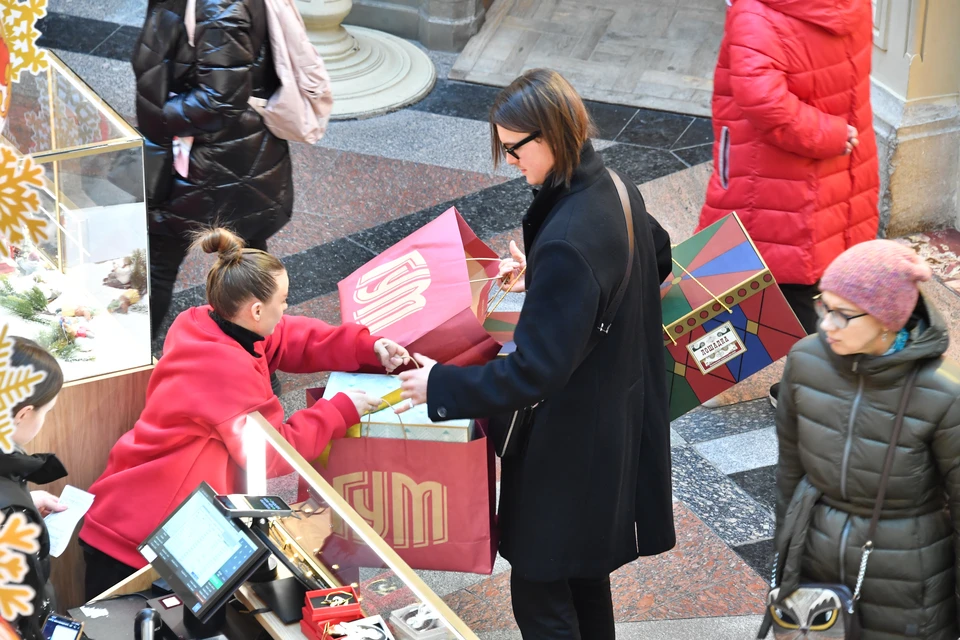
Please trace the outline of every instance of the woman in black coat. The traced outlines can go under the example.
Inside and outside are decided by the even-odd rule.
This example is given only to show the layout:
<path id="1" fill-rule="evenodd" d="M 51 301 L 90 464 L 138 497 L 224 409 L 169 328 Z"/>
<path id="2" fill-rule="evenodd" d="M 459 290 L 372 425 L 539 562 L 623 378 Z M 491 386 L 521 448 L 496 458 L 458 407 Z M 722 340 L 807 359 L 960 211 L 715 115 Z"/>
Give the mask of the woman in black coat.
<path id="1" fill-rule="evenodd" d="M 658 248 L 664 273 L 670 270 L 669 236 L 647 214 L 639 190 L 626 180 L 635 225 L 635 252 L 627 289 L 608 333 L 597 332 L 600 318 L 625 275 L 628 248 L 625 220 L 616 186 L 589 140 L 592 125 L 581 99 L 565 79 L 548 70 L 529 71 L 500 93 L 490 111 L 495 164 L 506 156 L 538 191 L 521 224 L 528 258 L 512 246 L 516 263 L 526 263 L 516 290 L 527 290 L 515 335 L 516 352 L 483 366 L 465 368 L 438 365 L 419 356 L 422 368 L 402 374 L 404 394 L 414 405 L 427 401 L 431 419 L 479 418 L 538 404 L 523 454 L 503 459 L 500 510 L 501 554 L 511 562 L 513 613 L 525 638 L 614 639 L 609 573 L 640 556 L 667 552 L 675 543 L 671 494 L 669 419 L 663 358 Z M 504 260 L 505 279 L 517 279 L 523 266 Z"/>
<path id="2" fill-rule="evenodd" d="M 151 320 L 155 335 L 169 308 L 177 273 L 190 245 L 189 233 L 200 226 L 227 225 L 251 247 L 266 250 L 266 241 L 290 220 L 293 204 L 292 170 L 287 142 L 272 135 L 248 101 L 252 98 L 268 99 L 279 85 L 271 57 L 264 0 L 196 0 L 196 25 L 192 47 L 184 24 L 185 0 L 150 0 L 146 19 L 132 61 L 137 80 L 136 106 L 139 129 L 147 140 L 145 152 L 148 201 L 150 208 Z M 193 137 L 186 178 L 171 170 L 173 137 Z"/>

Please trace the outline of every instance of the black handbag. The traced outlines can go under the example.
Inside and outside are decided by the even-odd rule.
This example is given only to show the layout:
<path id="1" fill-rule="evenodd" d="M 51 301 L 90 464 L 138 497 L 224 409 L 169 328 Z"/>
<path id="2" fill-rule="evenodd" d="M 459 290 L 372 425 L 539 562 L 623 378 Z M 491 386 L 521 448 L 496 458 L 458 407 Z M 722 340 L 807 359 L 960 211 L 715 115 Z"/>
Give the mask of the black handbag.
<path id="1" fill-rule="evenodd" d="M 618 175 L 613 171 L 608 169 L 618 193 L 627 231 L 628 249 L 625 273 L 591 337 L 578 365 L 585 361 L 602 337 L 608 333 L 613 320 L 626 292 L 630 280 L 635 250 L 635 240 L 632 211 L 626 186 Z M 517 410 L 489 418 L 489 432 L 497 455 L 502 458 L 521 456 L 531 433 L 536 411 L 542 402 Z"/>
<path id="2" fill-rule="evenodd" d="M 792 640 L 796 638 L 806 638 L 828 640 L 858 640 L 861 635 L 861 627 L 856 604 L 860 597 L 869 557 L 874 550 L 873 539 L 876 533 L 884 501 L 893 461 L 908 403 L 918 372 L 916 367 L 908 376 L 895 420 L 880 479 L 878 493 L 862 552 L 860 565 L 854 592 L 842 584 L 777 584 L 788 564 L 792 567 L 789 575 L 799 576 L 801 556 L 806 537 L 806 526 L 802 536 L 783 535 L 778 546 L 764 620 L 756 638 L 763 640 L 772 626 L 774 640 Z M 795 533 L 795 526 L 785 526 L 786 531 Z M 820 495 L 817 491 L 814 496 L 817 501 Z"/>

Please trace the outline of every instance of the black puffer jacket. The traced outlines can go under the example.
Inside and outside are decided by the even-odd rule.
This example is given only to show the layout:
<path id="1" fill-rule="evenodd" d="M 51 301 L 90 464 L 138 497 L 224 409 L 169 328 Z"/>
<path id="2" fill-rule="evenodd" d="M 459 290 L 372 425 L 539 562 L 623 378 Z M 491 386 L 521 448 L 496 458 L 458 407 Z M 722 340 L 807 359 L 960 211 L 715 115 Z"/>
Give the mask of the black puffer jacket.
<path id="1" fill-rule="evenodd" d="M 43 640 L 42 625 L 48 615 L 57 609 L 54 590 L 49 581 L 51 571 L 49 537 L 43 519 L 33 503 L 27 482 L 42 484 L 53 482 L 66 476 L 66 471 L 58 458 L 52 454 L 29 455 L 19 450 L 9 454 L 0 454 L 0 509 L 4 521 L 16 513 L 25 515 L 28 522 L 40 526 L 39 548 L 36 553 L 26 555 L 28 573 L 21 583 L 32 588 L 36 594 L 33 603 L 34 610 L 32 615 L 18 618 L 15 622 L 20 636 L 25 640 Z"/>
<path id="2" fill-rule="evenodd" d="M 169 198 L 164 203 L 152 203 L 151 230 L 181 232 L 196 224 L 227 223 L 246 240 L 269 237 L 290 220 L 293 204 L 292 175 L 288 143 L 272 135 L 248 103 L 250 97 L 269 98 L 279 84 L 271 57 L 263 0 L 196 0 L 195 48 L 189 45 L 183 21 L 185 0 L 152 0 L 133 58 L 133 65 L 137 80 L 136 106 L 139 130 L 152 144 L 168 148 L 173 137 L 194 137 L 187 180 L 176 175 Z"/>
<path id="3" fill-rule="evenodd" d="M 907 375 L 913 367 L 921 367 L 909 402 L 888 485 L 887 495 L 865 578 L 860 605 L 864 627 L 863 640 L 891 640 L 905 638 L 956 640 L 958 635 L 956 576 L 960 525 L 960 364 L 942 357 L 948 344 L 947 328 L 941 316 L 921 298 L 917 313 L 921 320 L 904 350 L 890 356 L 838 356 L 828 347 L 822 335 L 805 338 L 794 347 L 787 359 L 777 416 L 779 446 L 777 520 L 778 537 L 784 535 L 780 525 L 792 496 L 803 475 L 824 495 L 814 509 L 803 558 L 801 579 L 806 582 L 845 583 L 853 590 L 893 424 Z"/>

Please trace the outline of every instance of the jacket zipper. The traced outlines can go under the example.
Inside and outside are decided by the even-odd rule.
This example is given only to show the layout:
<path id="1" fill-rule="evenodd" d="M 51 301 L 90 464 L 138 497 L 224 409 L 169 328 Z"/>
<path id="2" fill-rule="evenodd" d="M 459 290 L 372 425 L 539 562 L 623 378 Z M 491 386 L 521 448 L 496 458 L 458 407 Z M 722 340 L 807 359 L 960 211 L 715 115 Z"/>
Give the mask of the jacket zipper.
<path id="1" fill-rule="evenodd" d="M 848 431 L 841 466 L 841 495 L 844 501 L 848 500 L 847 491 L 847 479 L 849 460 L 854 432 L 854 425 L 858 409 L 862 398 L 864 387 L 864 379 L 862 375 L 858 377 L 858 385 L 856 394 L 853 403 L 848 424 Z"/>
<path id="2" fill-rule="evenodd" d="M 846 584 L 845 575 L 845 558 L 847 545 L 852 522 L 850 516 L 848 515 L 840 538 L 839 561 L 840 572 L 839 575 L 839 582 L 842 584 Z"/>

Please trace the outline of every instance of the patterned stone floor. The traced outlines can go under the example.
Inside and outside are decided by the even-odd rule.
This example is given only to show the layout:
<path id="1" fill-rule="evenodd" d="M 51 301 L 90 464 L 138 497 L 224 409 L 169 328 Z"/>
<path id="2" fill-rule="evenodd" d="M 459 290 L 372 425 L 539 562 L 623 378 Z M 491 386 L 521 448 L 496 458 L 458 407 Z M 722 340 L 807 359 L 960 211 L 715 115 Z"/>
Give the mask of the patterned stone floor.
<path id="1" fill-rule="evenodd" d="M 518 234 L 519 219 L 532 197 L 527 186 L 509 167 L 494 173 L 489 160 L 489 131 L 484 117 L 497 88 L 453 81 L 447 76 L 457 55 L 431 53 L 441 75 L 434 92 L 408 109 L 374 119 L 334 123 L 318 146 L 293 145 L 297 210 L 292 222 L 269 243 L 272 251 L 283 258 L 291 277 L 291 312 L 339 323 L 338 281 L 378 253 L 454 204 L 477 233 L 500 253 Z M 617 572 L 613 579 L 619 638 L 742 639 L 755 631 L 771 552 L 773 484 L 776 450 L 771 407 L 762 398 L 778 374 L 776 365 L 725 393 L 726 407 L 695 410 L 673 423 L 674 507 L 679 539 L 675 550 L 656 558 L 641 559 Z M 640 184 L 648 207 L 678 242 L 692 234 L 710 169 L 712 135 L 708 120 L 674 113 L 591 102 L 589 106 L 601 133 L 596 143 L 606 161 Z M 56 0 L 43 26 L 46 42 L 120 113 L 132 120 L 133 80 L 128 61 L 143 11 L 143 1 Z M 423 571 L 426 581 L 486 640 L 519 638 L 509 609 L 508 564 L 500 560 L 492 577 Z M 960 281 L 960 235 L 955 231 L 906 238 L 926 255 L 943 281 L 929 284 L 927 292 L 955 323 L 960 322 L 960 297 L 954 295 Z M 175 298 L 176 312 L 203 301 L 204 260 L 192 257 L 182 272 Z M 290 412 L 304 406 L 304 389 L 323 383 L 323 374 L 283 377 L 285 407 Z"/>
<path id="2" fill-rule="evenodd" d="M 717 0 L 495 0 L 480 33 L 469 42 L 451 71 L 451 78 L 506 87 L 520 72 L 539 67 L 551 67 L 563 73 L 585 97 L 602 101 L 709 116 L 713 72 L 723 32 L 726 4 Z"/>

